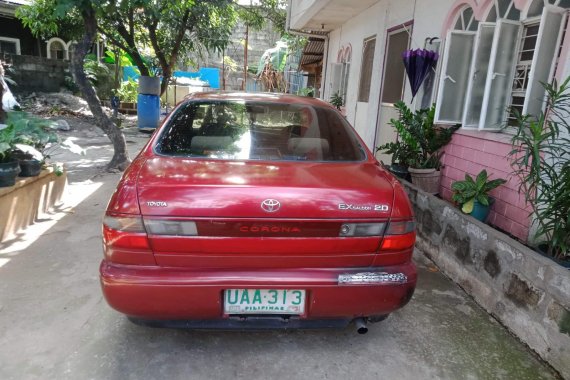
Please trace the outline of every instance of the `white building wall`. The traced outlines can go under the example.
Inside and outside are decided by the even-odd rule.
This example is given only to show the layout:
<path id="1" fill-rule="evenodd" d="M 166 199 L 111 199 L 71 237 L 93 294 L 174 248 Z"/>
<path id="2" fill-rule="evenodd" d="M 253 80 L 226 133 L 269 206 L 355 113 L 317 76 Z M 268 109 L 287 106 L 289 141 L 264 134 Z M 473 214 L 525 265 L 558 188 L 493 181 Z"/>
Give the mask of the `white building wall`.
<path id="1" fill-rule="evenodd" d="M 363 41 L 367 38 L 376 35 L 377 40 L 375 55 L 378 56 L 379 43 L 379 26 L 384 24 L 385 14 L 385 5 L 380 2 L 364 12 L 348 21 L 339 28 L 331 32 L 330 36 L 328 60 L 327 70 L 330 70 L 331 64 L 337 62 L 337 56 L 340 48 L 345 47 L 350 44 L 352 48 L 352 55 L 346 101 L 347 120 L 354 124 L 356 109 L 356 104 L 362 59 Z M 327 74 L 327 81 L 324 94 L 324 99 L 327 100 L 332 96 L 330 86 L 332 78 Z M 369 105 L 375 101 L 377 107 L 377 99 L 372 96 L 373 87 L 372 86 Z M 359 133 L 361 132 L 360 126 L 356 126 Z"/>
<path id="2" fill-rule="evenodd" d="M 442 34 L 443 25 L 451 8 L 457 2 L 454 0 L 441 0 L 421 1 L 415 1 L 414 20 L 412 44 L 411 48 L 415 49 L 424 47 L 425 38 L 439 37 L 441 41 L 440 52 L 440 61 L 443 54 L 444 40 L 446 36 Z M 409 104 L 412 99 L 411 90 L 408 84 L 405 89 L 404 101 Z M 439 75 L 439 70 L 440 66 L 439 61 L 436 69 Z M 438 81 L 436 79 L 436 90 Z M 435 96 L 433 100 L 435 103 Z"/>
<path id="3" fill-rule="evenodd" d="M 446 17 L 455 0 L 434 0 L 428 1 L 406 0 L 385 0 L 377 3 L 331 32 L 327 60 L 327 73 L 324 94 L 324 99 L 329 101 L 331 94 L 330 88 L 332 79 L 330 73 L 331 64 L 337 62 L 337 56 L 340 49 L 350 44 L 352 48 L 352 55 L 347 93 L 346 106 L 347 119 L 355 128 L 364 140 L 369 148 L 373 149 L 375 143 L 376 129 L 382 108 L 380 102 L 387 30 L 413 20 L 411 48 L 423 48 L 425 39 L 433 37 L 443 38 L 440 34 Z M 376 35 L 376 44 L 370 95 L 366 115 L 366 122 L 355 125 L 357 109 L 357 100 L 362 58 L 363 41 L 367 38 Z M 411 100 L 411 90 L 406 82 L 404 100 L 409 104 Z"/>

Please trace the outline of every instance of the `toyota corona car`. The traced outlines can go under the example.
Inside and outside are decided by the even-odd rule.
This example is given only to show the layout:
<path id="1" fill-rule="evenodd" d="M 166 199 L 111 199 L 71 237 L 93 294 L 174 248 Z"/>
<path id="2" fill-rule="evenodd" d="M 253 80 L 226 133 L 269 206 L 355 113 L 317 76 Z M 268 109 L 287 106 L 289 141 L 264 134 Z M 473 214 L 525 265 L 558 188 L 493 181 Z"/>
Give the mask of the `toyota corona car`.
<path id="1" fill-rule="evenodd" d="M 354 321 L 360 333 L 368 331 L 365 323 L 379 321 L 406 304 L 412 296 L 417 276 L 412 256 L 416 236 L 412 208 L 402 185 L 381 166 L 342 115 L 327 103 L 316 99 L 279 94 L 201 93 L 187 98 L 173 110 L 123 175 L 108 205 L 103 222 L 104 258 L 99 269 L 103 294 L 110 306 L 141 324 L 173 327 L 242 329 L 343 327 Z"/>

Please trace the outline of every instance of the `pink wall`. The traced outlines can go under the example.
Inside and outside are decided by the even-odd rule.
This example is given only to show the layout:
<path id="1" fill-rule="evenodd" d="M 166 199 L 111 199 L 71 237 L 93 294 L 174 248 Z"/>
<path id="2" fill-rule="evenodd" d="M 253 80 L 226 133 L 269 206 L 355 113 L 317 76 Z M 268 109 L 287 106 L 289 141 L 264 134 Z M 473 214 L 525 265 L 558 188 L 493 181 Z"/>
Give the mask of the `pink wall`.
<path id="1" fill-rule="evenodd" d="M 507 179 L 507 183 L 492 191 L 490 195 L 496 198 L 487 222 L 505 231 L 526 242 L 529 234 L 530 218 L 529 219 L 530 208 L 526 205 L 523 194 L 519 194 L 519 180 L 511 174 L 512 170 L 507 155 L 512 149 L 508 137 L 502 134 L 487 132 L 477 132 L 461 130 L 454 134 L 452 141 L 445 149 L 443 160 L 442 187 L 440 193 L 444 199 L 450 200 L 452 195 L 451 185 L 454 180 L 463 180 L 466 172 L 475 177 L 481 170 L 486 169 L 491 179 L 500 178 Z"/>

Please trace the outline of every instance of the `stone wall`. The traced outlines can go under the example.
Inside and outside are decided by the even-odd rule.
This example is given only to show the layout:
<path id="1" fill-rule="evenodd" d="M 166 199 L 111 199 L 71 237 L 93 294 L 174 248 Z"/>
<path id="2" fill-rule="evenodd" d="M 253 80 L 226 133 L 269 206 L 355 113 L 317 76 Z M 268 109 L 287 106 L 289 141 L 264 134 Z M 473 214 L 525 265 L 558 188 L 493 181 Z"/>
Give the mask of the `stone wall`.
<path id="1" fill-rule="evenodd" d="M 464 214 L 450 203 L 428 194 L 408 183 L 404 183 L 415 211 L 418 224 L 418 236 L 417 247 L 428 255 L 444 273 L 457 283 L 481 305 L 565 377 L 570 379 L 570 270 L 566 269 L 491 227 Z"/>
<path id="2" fill-rule="evenodd" d="M 34 92 L 59 92 L 61 87 L 65 87 L 65 76 L 71 77 L 68 61 L 50 59 L 34 56 L 4 54 L 0 59 L 12 65 L 14 72 L 10 74 L 11 78 L 16 82 L 17 86 L 9 86 L 14 94 L 20 94 Z"/>

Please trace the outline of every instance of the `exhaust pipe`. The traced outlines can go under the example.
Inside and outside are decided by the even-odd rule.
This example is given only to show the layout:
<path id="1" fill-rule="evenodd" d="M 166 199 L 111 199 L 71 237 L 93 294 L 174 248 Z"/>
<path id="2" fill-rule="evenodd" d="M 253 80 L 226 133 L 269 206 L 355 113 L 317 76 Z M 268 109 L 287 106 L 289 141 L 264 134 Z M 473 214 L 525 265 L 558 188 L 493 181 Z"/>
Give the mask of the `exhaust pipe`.
<path id="1" fill-rule="evenodd" d="M 365 334 L 368 332 L 367 323 L 365 318 L 356 318 L 354 321 L 358 334 Z"/>

